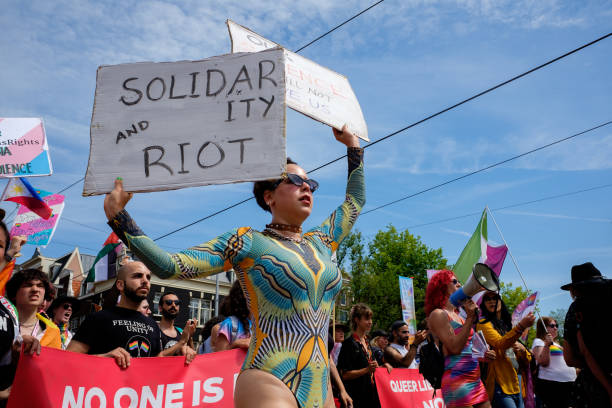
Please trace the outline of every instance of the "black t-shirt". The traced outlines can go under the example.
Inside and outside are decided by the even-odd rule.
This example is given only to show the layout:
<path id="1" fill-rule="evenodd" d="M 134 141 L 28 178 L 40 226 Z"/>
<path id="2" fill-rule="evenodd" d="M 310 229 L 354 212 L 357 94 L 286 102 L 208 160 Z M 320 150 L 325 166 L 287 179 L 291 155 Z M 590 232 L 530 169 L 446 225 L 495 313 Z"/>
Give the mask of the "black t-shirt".
<path id="1" fill-rule="evenodd" d="M 355 408 L 365 407 L 369 408 L 374 407 L 380 407 L 377 391 L 372 376 L 368 373 L 352 380 L 343 380 L 347 392 L 353 400 Z M 360 343 L 351 336 L 346 339 L 342 344 L 341 350 L 338 359 L 337 369 L 341 372 L 363 369 L 369 365 L 369 361 L 367 352 Z"/>
<path id="2" fill-rule="evenodd" d="M 164 350 L 169 348 L 173 346 L 178 343 L 181 337 L 182 332 L 180 328 L 177 328 L 175 325 L 175 329 L 177 333 L 176 337 L 172 337 L 167 335 L 160 329 L 162 348 Z"/>
<path id="3" fill-rule="evenodd" d="M 0 390 L 7 388 L 12 383 L 15 372 L 15 367 L 11 365 L 11 359 L 12 355 L 11 350 L 12 345 L 15 339 L 15 323 L 11 314 L 7 308 L 0 301 Z M 4 297 L 2 300 L 7 301 Z"/>
<path id="4" fill-rule="evenodd" d="M 122 347 L 129 352 L 132 357 L 155 357 L 161 352 L 161 332 L 156 322 L 151 318 L 143 315 L 137 311 L 116 306 L 87 316 L 72 339 L 90 346 L 88 353 L 93 355 L 106 353 L 118 347 Z"/>

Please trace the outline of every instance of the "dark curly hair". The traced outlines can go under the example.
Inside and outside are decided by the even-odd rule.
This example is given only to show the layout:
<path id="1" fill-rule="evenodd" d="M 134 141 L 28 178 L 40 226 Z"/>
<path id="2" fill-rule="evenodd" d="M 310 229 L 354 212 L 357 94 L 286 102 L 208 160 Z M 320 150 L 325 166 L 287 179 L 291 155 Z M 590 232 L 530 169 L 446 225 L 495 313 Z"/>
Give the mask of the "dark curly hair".
<path id="1" fill-rule="evenodd" d="M 253 188 L 253 193 L 258 205 L 264 210 L 268 212 L 272 212 L 270 208 L 266 203 L 264 199 L 264 193 L 268 190 L 273 191 L 275 187 L 274 184 L 277 183 L 278 179 L 271 180 L 258 181 L 254 183 Z M 297 165 L 297 162 L 293 161 L 291 158 L 287 157 L 286 164 L 293 164 Z"/>
<path id="2" fill-rule="evenodd" d="M 228 295 L 229 299 L 229 306 L 230 312 L 228 316 L 234 316 L 238 318 L 241 322 L 246 330 L 250 327 L 249 320 L 250 312 L 249 312 L 245 296 L 238 280 L 236 280 L 232 286 Z"/>
<path id="3" fill-rule="evenodd" d="M 37 269 L 25 269 L 25 270 L 15 273 L 6 284 L 6 297 L 14 304 L 16 300 L 16 294 L 23 284 L 33 280 L 39 280 L 43 283 L 45 290 L 45 300 L 51 300 L 47 297 L 55 292 L 48 278 L 47 274 Z"/>
<path id="4" fill-rule="evenodd" d="M 450 284 L 453 278 L 454 274 L 451 270 L 441 270 L 432 276 L 426 288 L 425 301 L 425 310 L 426 316 L 429 316 L 432 311 L 438 308 L 442 309 L 444 308 L 449 297 L 447 289 L 448 284 Z"/>
<path id="5" fill-rule="evenodd" d="M 202 341 L 206 341 L 211 335 L 212 330 L 215 325 L 222 322 L 224 319 L 225 321 L 225 316 L 221 315 L 220 315 L 213 317 L 207 321 L 204 325 L 201 333 Z"/>
<path id="6" fill-rule="evenodd" d="M 500 294 L 494 293 L 489 292 L 484 295 L 480 308 L 482 318 L 479 323 L 484 323 L 491 322 L 495 330 L 502 336 L 504 335 L 512 329 L 511 315 L 508 310 L 505 304 L 499 295 Z M 484 296 L 492 296 L 490 295 L 495 295 L 496 299 L 495 307 L 493 312 L 489 312 L 485 306 Z M 498 302 L 501 302 L 500 319 L 497 318 L 497 306 Z"/>

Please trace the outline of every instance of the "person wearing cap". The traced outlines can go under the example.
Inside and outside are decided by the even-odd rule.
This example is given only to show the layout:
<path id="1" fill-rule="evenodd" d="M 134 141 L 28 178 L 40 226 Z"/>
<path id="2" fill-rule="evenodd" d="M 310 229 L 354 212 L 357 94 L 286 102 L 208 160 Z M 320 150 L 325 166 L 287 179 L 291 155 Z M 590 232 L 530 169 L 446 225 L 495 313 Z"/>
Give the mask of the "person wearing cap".
<path id="1" fill-rule="evenodd" d="M 410 335 L 408 323 L 402 320 L 398 320 L 392 324 L 391 329 L 393 338 L 390 344 L 385 348 L 384 353 L 385 361 L 395 368 L 419 368 L 415 358 L 418 346 L 427 338 L 427 330 L 422 330 L 417 332 L 413 342 L 409 345 Z"/>
<path id="2" fill-rule="evenodd" d="M 609 337 L 604 334 L 607 330 L 605 322 L 610 320 L 606 315 L 610 310 L 610 301 L 612 294 L 612 280 L 603 277 L 601 273 L 590 261 L 583 264 L 573 266 L 571 270 L 571 283 L 562 286 L 561 290 L 569 290 L 574 301 L 570 306 L 566 315 L 564 327 L 563 355 L 568 366 L 580 368 L 573 390 L 574 407 L 612 407 L 612 356 L 609 350 Z"/>
<path id="3" fill-rule="evenodd" d="M 347 325 L 341 323 L 337 323 L 333 326 L 334 330 L 333 337 L 334 338 L 333 345 L 332 350 L 331 348 L 330 356 L 335 364 L 337 365 L 339 355 L 341 350 L 342 344 L 345 339 L 345 334 L 349 329 Z M 331 329 L 330 327 L 330 335 L 331 333 Z"/>
<path id="4" fill-rule="evenodd" d="M 54 300 L 48 310 L 49 314 L 54 322 L 58 327 L 60 331 L 60 336 L 63 350 L 65 350 L 70 342 L 74 333 L 69 330 L 69 322 L 75 311 L 80 303 L 79 300 L 73 297 L 62 295 Z"/>
<path id="5" fill-rule="evenodd" d="M 384 365 L 384 350 L 389 344 L 388 334 L 382 330 L 375 330 L 371 335 L 372 339 L 370 340 L 370 344 L 373 354 L 377 361 L 380 367 Z"/>

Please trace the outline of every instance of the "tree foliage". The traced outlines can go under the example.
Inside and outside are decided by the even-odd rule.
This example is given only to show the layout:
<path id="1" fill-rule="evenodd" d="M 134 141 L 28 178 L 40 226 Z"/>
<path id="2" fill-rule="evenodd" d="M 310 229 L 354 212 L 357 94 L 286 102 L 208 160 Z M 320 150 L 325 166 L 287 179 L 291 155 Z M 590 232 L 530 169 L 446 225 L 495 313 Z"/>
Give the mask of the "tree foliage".
<path id="1" fill-rule="evenodd" d="M 367 244 L 368 249 L 366 254 L 363 238 L 359 232 L 350 235 L 343 242 L 337 252 L 337 257 L 340 267 L 345 266 L 350 270 L 352 277 L 351 286 L 355 302 L 362 302 L 368 304 L 373 310 L 373 328 L 388 330 L 392 322 L 402 318 L 399 284 L 399 276 L 413 277 L 415 304 L 417 322 L 424 321 L 424 298 L 427 282 L 426 269 L 445 269 L 448 261 L 443 257 L 441 249 L 431 249 L 421 242 L 420 237 L 412 235 L 407 230 L 399 232 L 390 224 L 385 230 L 380 230 L 373 239 Z"/>

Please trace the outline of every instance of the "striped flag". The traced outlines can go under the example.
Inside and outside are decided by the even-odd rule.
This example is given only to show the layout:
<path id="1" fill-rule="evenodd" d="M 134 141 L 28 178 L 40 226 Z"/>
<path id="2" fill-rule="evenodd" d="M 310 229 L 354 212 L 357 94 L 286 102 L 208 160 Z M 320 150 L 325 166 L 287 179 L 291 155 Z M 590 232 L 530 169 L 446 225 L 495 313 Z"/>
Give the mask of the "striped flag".
<path id="1" fill-rule="evenodd" d="M 106 280 L 113 278 L 116 274 L 114 263 L 117 258 L 115 249 L 119 248 L 122 244 L 117 235 L 113 231 L 104 243 L 101 251 L 97 255 L 92 266 L 89 271 L 85 281 L 93 283 L 94 282 Z"/>
<path id="2" fill-rule="evenodd" d="M 46 220 L 50 218 L 52 214 L 52 210 L 42 198 L 40 190 L 36 190 L 29 182 L 26 178 L 19 177 L 10 179 L 1 197 L 0 201 L 11 201 L 26 207 L 42 218 Z"/>
<path id="3" fill-rule="evenodd" d="M 460 282 L 465 283 L 472 272 L 473 266 L 478 262 L 487 264 L 499 277 L 508 250 L 505 245 L 495 247 L 488 245 L 487 232 L 487 210 L 485 209 L 473 234 L 453 267 L 454 274 Z"/>

